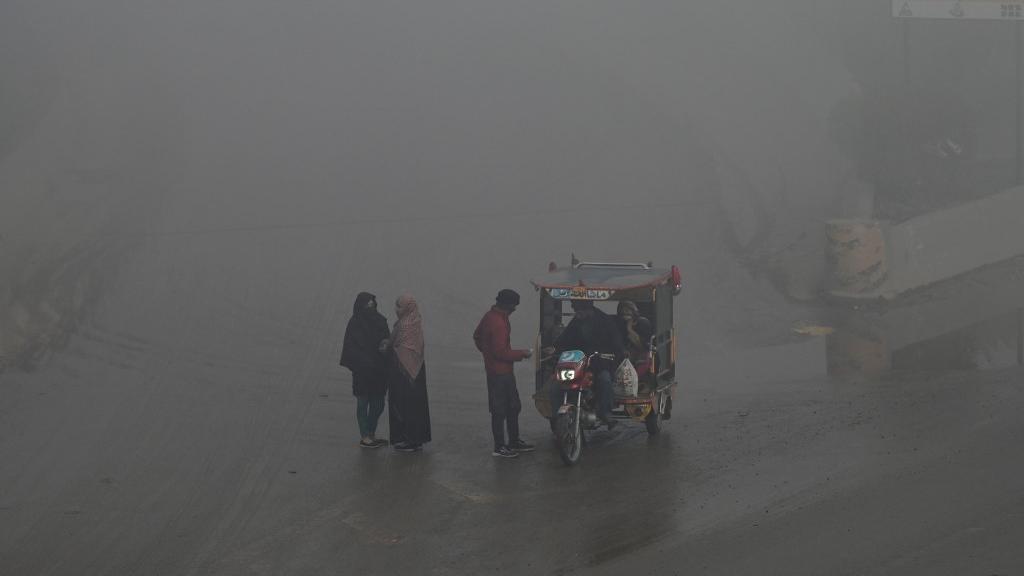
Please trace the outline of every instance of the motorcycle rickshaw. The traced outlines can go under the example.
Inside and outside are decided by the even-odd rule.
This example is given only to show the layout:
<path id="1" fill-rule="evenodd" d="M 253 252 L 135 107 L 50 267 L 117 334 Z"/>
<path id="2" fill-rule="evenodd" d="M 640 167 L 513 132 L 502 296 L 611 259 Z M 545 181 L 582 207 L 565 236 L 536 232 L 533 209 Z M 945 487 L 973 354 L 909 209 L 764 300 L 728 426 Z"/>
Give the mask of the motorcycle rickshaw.
<path id="1" fill-rule="evenodd" d="M 574 314 L 570 302 L 585 299 L 612 316 L 620 301 L 630 301 L 650 324 L 650 338 L 638 357 L 632 357 L 637 379 L 632 387 L 615 386 L 611 418 L 617 421 L 632 421 L 645 424 L 649 435 L 658 434 L 663 421 L 670 418 L 675 387 L 676 337 L 673 325 L 673 299 L 682 289 L 678 267 L 656 268 L 651 264 L 592 262 L 578 262 L 574 257 L 571 266 L 560 268 L 551 263 L 547 274 L 530 280 L 540 295 L 540 318 L 536 349 L 550 351 L 559 335 Z M 597 429 L 598 423 L 591 386 L 594 376 L 589 370 L 590 362 L 599 355 L 594 351 L 558 350 L 553 354 L 536 356 L 536 378 L 534 400 L 538 412 L 550 421 L 563 461 L 571 466 L 580 460 L 585 442 L 584 431 Z"/>

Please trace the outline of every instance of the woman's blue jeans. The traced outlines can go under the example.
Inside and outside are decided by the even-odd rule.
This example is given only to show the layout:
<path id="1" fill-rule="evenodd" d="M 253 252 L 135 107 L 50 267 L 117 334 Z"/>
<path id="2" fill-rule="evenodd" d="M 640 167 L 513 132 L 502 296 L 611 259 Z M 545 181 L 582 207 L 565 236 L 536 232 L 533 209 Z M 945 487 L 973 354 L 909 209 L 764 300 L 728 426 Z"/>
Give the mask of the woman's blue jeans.
<path id="1" fill-rule="evenodd" d="M 375 434 L 379 418 L 383 411 L 385 406 L 385 398 L 382 394 L 381 396 L 357 396 L 357 419 L 361 437 L 364 438 Z"/>

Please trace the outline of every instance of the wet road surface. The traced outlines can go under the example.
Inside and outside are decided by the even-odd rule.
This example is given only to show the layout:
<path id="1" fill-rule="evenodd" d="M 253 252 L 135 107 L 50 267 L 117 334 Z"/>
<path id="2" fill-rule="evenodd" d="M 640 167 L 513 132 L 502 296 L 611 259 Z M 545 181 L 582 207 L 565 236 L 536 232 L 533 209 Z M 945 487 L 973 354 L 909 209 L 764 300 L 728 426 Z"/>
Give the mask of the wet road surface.
<path id="1" fill-rule="evenodd" d="M 1024 439 L 1022 373 L 1016 369 L 980 373 L 892 374 L 879 379 L 841 382 L 824 378 L 736 383 L 690 380 L 681 386 L 676 414 L 659 437 L 649 438 L 640 425 L 592 434 L 580 466 L 565 468 L 550 443 L 546 425 L 527 402 L 522 418 L 524 436 L 538 443 L 538 450 L 512 461 L 492 458 L 484 391 L 475 359 L 436 361 L 429 381 L 435 440 L 418 455 L 358 449 L 347 378 L 334 364 L 335 350 L 316 336 L 344 318 L 312 314 L 294 319 L 294 336 L 269 337 L 263 363 L 232 358 L 231 347 L 203 351 L 181 342 L 171 355 L 156 354 L 154 343 L 94 325 L 40 373 L 5 375 L 0 452 L 4 461 L 0 502 L 0 564 L 8 574 L 567 574 L 1019 574 L 1024 568 L 1018 544 L 1024 538 L 1020 446 Z"/>
<path id="2" fill-rule="evenodd" d="M 410 270 L 424 302 L 433 442 L 420 454 L 358 448 L 349 378 L 336 363 L 350 299 L 365 284 L 349 271 L 376 266 L 361 246 L 336 228 L 283 228 L 241 234 L 203 230 L 139 237 L 136 250 L 105 275 L 111 281 L 63 347 L 34 372 L 5 371 L 0 416 L 0 563 L 4 574 L 620 574 L 1012 574 L 1024 572 L 1020 446 L 1024 437 L 1022 375 L 1018 367 L 991 371 L 898 372 L 830 379 L 824 337 L 803 337 L 775 346 L 734 348 L 721 334 L 735 326 L 780 326 L 764 302 L 743 296 L 744 309 L 722 296 L 698 306 L 717 286 L 698 275 L 678 299 L 683 373 L 673 418 L 654 439 L 639 425 L 593 433 L 579 467 L 565 468 L 551 445 L 548 428 L 529 403 L 530 366 L 520 366 L 523 433 L 539 450 L 511 461 L 492 458 L 481 365 L 468 336 L 494 292 L 443 281 L 474 276 L 471 259 L 388 262 L 371 270 L 376 286 L 402 285 Z M 535 319 L 522 311 L 513 317 L 513 340 L 527 342 Z M 364 234 L 364 243 L 387 243 L 389 229 Z M 723 272 L 696 259 L 688 269 Z"/>
<path id="3" fill-rule="evenodd" d="M 673 418 L 654 439 L 639 425 L 594 433 L 579 467 L 565 468 L 550 442 L 548 428 L 529 403 L 530 366 L 519 367 L 523 433 L 539 450 L 511 461 L 492 458 L 482 368 L 469 336 L 499 283 L 487 258 L 521 225 L 517 216 L 502 224 L 464 220 L 269 226 L 202 212 L 202 198 L 181 202 L 156 233 L 119 239 L 135 247 L 115 263 L 97 259 L 95 272 L 107 280 L 69 334 L 32 373 L 9 370 L 0 375 L 0 572 L 7 574 L 622 574 L 1015 574 L 1024 571 L 1020 517 L 1024 510 L 1020 448 L 1024 435 L 1021 369 L 924 373 L 892 371 L 830 378 L 827 337 L 793 335 L 789 319 L 817 312 L 787 308 L 764 285 L 748 281 L 721 252 L 671 251 L 667 240 L 680 235 L 688 246 L 714 232 L 713 219 L 695 216 L 691 228 L 662 227 L 656 263 L 677 261 L 690 275 L 676 305 L 683 373 Z M 402 286 L 413 286 L 424 309 L 433 440 L 421 454 L 359 449 L 348 373 L 337 365 L 341 335 L 356 291 L 377 288 L 383 304 Z M 552 227 L 529 248 L 510 256 L 500 277 L 524 279 L 537 269 L 536 254 L 558 234 Z M 514 283 L 526 296 L 512 323 L 515 343 L 529 342 L 536 325 L 529 288 Z M 464 245 L 431 242 L 441 232 L 482 240 Z M 393 240 L 398 228 L 418 244 L 412 253 Z M 381 262 L 366 246 L 392 255 Z"/>

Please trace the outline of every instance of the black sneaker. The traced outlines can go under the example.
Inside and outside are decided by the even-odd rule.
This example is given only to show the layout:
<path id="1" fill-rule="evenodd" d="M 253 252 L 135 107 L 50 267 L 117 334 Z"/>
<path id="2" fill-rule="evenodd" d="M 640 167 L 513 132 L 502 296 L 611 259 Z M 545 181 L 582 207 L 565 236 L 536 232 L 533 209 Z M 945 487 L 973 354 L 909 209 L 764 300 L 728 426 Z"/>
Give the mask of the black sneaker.
<path id="1" fill-rule="evenodd" d="M 512 450 L 516 452 L 530 452 L 535 450 L 535 445 L 525 442 L 520 439 L 510 444 L 509 447 Z"/>
<path id="2" fill-rule="evenodd" d="M 381 446 L 374 441 L 364 439 L 360 441 L 359 445 L 361 448 L 374 449 Z"/>
<path id="3" fill-rule="evenodd" d="M 416 444 L 400 443 L 393 446 L 394 450 L 401 452 L 408 452 L 406 453 L 417 452 L 422 450 L 422 445 Z"/>
<path id="4" fill-rule="evenodd" d="M 372 440 L 376 445 L 380 446 L 384 446 L 388 445 L 388 441 L 387 439 L 377 438 L 373 438 Z"/>
<path id="5" fill-rule="evenodd" d="M 519 456 L 518 453 L 505 446 L 501 446 L 492 451 L 492 456 L 506 458 L 515 458 Z"/>

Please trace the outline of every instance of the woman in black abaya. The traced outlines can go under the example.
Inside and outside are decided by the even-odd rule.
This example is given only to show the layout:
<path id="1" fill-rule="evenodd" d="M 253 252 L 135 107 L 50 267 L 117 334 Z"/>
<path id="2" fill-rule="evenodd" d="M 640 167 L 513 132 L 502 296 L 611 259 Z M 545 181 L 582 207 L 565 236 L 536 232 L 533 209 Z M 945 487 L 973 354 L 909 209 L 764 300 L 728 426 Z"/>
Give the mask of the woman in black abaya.
<path id="1" fill-rule="evenodd" d="M 357 297 L 353 307 L 353 314 L 347 325 L 340 364 L 352 370 L 353 395 L 357 397 L 357 419 L 361 437 L 360 446 L 366 448 L 377 448 L 387 444 L 387 440 L 376 438 L 375 434 L 379 418 L 383 411 L 387 386 L 388 351 L 390 346 L 388 325 L 385 317 L 377 311 L 376 296 L 362 291 Z"/>

